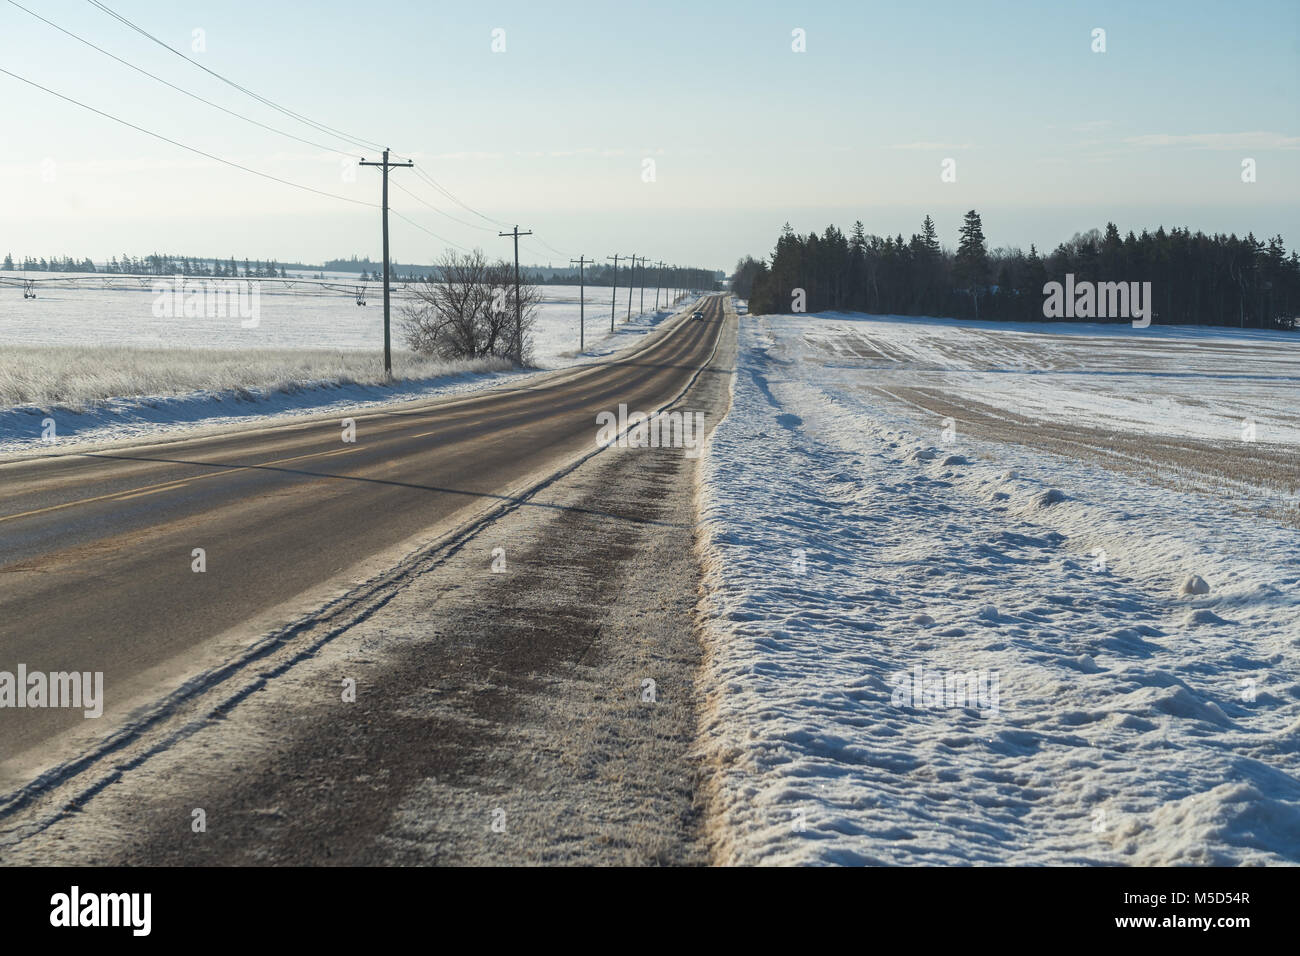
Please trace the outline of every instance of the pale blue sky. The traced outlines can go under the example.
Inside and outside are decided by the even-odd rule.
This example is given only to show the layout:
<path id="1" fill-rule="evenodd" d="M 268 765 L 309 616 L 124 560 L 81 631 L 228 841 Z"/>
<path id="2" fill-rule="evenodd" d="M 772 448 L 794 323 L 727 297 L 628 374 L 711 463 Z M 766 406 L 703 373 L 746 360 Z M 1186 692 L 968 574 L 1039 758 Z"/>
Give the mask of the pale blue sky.
<path id="1" fill-rule="evenodd" d="M 911 234 L 926 211 L 935 215 L 944 244 L 952 244 L 961 211 L 978 208 L 993 245 L 1049 245 L 1112 218 L 1124 229 L 1164 223 L 1300 240 L 1300 4 L 1191 2 L 789 3 L 389 3 L 372 7 L 326 0 L 310 5 L 105 0 L 107 5 L 188 54 L 195 28 L 205 31 L 206 50 L 193 58 L 283 105 L 407 155 L 467 203 L 494 218 L 528 227 L 563 253 L 603 257 L 616 251 L 728 268 L 741 253 L 766 254 L 786 219 L 802 231 L 861 218 L 870 232 Z M 0 141 L 0 250 L 24 255 L 174 252 L 313 260 L 353 253 L 379 255 L 378 212 L 259 180 L 111 123 L 0 74 L 5 126 Z M 0 67 L 190 145 L 314 188 L 377 202 L 379 174 L 212 111 L 90 50 L 0 0 Z M 26 7 L 188 90 L 312 140 L 321 135 L 244 97 L 118 23 L 83 0 L 20 0 Z M 447 220 L 395 189 L 393 208 L 459 245 L 508 252 L 494 227 L 443 200 L 407 171 L 394 180 L 487 232 Z M 393 255 L 401 261 L 430 261 L 444 244 L 399 220 L 393 220 Z M 525 260 L 561 262 L 562 257 L 534 240 Z M 956 159 L 957 182 L 940 182 L 941 161 Z M 1257 162 L 1257 183 L 1241 183 L 1241 161 Z M 791 51 L 793 29 L 806 30 L 807 52 Z M 1091 51 L 1096 27 L 1106 29 L 1106 53 Z M 490 49 L 495 28 L 505 29 L 505 53 Z M 644 160 L 655 162 L 655 182 L 642 181 Z"/>

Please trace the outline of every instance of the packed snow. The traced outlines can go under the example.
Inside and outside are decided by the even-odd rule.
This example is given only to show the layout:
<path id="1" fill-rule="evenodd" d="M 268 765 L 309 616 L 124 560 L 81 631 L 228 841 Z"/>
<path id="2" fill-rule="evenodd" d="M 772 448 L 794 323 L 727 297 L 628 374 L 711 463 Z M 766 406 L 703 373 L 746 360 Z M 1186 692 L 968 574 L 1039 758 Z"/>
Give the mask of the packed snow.
<path id="1" fill-rule="evenodd" d="M 1061 414 L 1095 436 L 1133 434 L 1245 447 L 1238 418 L 1250 413 L 1270 454 L 1297 456 L 1294 392 L 1300 376 L 1300 338 L 1228 330 L 1000 325 L 843 315 L 742 317 L 733 409 L 711 436 L 700 470 L 706 563 L 709 704 L 701 746 L 716 775 L 715 806 L 724 861 L 749 864 L 1271 864 L 1300 862 L 1300 550 L 1294 525 L 1219 494 L 1178 487 L 1087 451 L 1039 448 L 1029 435 Z M 965 401 L 1012 415 L 1015 427 L 965 429 L 960 408 Z M 1268 482 L 1245 481 L 1239 493 L 1276 494 Z M 1179 468 L 1176 455 L 1159 464 L 1163 477 Z"/>

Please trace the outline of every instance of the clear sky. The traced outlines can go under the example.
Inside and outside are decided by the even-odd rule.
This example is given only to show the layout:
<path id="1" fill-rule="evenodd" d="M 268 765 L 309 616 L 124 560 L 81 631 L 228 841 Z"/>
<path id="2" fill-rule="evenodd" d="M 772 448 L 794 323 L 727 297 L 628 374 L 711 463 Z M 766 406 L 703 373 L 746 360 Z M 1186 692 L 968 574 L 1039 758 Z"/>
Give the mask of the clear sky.
<path id="1" fill-rule="evenodd" d="M 1293 0 L 1252 2 L 826 2 L 494 2 L 280 3 L 105 0 L 106 5 L 217 72 L 290 109 L 404 154 L 469 205 L 491 217 L 538 231 L 521 258 L 536 264 L 619 252 L 728 269 L 741 254 L 766 254 L 785 220 L 801 231 L 863 219 L 869 232 L 911 234 L 930 212 L 946 245 L 954 245 L 961 211 L 979 209 L 991 245 L 1048 246 L 1113 218 L 1123 230 L 1161 224 L 1284 237 L 1300 247 L 1300 5 Z M 0 253 L 102 257 L 153 252 L 313 261 L 345 254 L 379 256 L 378 211 L 261 180 L 123 127 L 0 74 Z M 215 111 L 128 69 L 0 0 L 0 67 L 183 143 L 288 180 L 355 199 L 378 201 L 379 175 L 336 152 L 294 142 Z M 332 147 L 337 141 L 254 102 L 81 0 L 20 0 L 25 6 L 142 68 L 235 111 Z M 393 180 L 483 231 L 449 220 L 394 188 L 393 208 L 455 244 L 508 253 L 496 227 L 452 204 L 404 169 Z M 402 262 L 431 261 L 446 244 L 395 218 L 392 256 Z M 956 182 L 941 182 L 942 162 L 955 159 Z M 1241 182 L 1245 158 L 1256 161 L 1256 182 Z M 1105 29 L 1106 52 L 1093 52 L 1093 29 Z M 806 53 L 791 50 L 795 29 L 806 31 Z M 504 30 L 505 52 L 492 51 L 496 29 Z"/>

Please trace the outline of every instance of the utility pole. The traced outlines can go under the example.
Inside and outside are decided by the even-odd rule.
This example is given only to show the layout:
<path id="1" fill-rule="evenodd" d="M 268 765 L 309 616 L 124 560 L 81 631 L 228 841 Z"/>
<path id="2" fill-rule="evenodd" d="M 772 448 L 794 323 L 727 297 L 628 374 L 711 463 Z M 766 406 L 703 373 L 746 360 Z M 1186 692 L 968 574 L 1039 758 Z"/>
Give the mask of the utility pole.
<path id="1" fill-rule="evenodd" d="M 635 273 L 637 257 L 634 253 L 630 258 L 632 262 L 632 275 L 629 282 L 628 291 L 627 321 L 630 321 L 633 285 L 635 281 Z"/>
<path id="2" fill-rule="evenodd" d="M 639 306 L 639 310 L 640 314 L 644 315 L 645 278 L 645 269 L 646 261 L 644 257 L 642 258 L 641 283 L 641 288 Z"/>
<path id="3" fill-rule="evenodd" d="M 656 312 L 659 308 L 659 304 L 660 288 L 662 283 L 663 269 L 663 262 L 661 261 L 658 263 L 655 305 Z"/>
<path id="4" fill-rule="evenodd" d="M 578 260 L 570 260 L 571 264 L 578 264 L 580 268 L 580 352 L 585 350 L 584 336 L 585 324 L 585 298 L 584 267 L 586 262 L 591 260 L 585 260 L 585 255 L 581 255 Z"/>
<path id="5" fill-rule="evenodd" d="M 617 284 L 617 273 L 618 261 L 621 257 L 617 254 L 611 257 L 605 257 L 613 260 L 613 286 L 611 294 L 611 325 L 610 327 L 611 335 L 614 331 Z"/>
<path id="6" fill-rule="evenodd" d="M 389 163 L 389 149 L 384 148 L 382 162 L 367 162 L 363 157 L 359 165 L 381 167 L 383 175 L 382 196 L 383 277 L 384 331 L 384 364 L 386 376 L 390 378 L 392 373 L 391 356 L 389 272 L 390 255 L 389 250 L 388 203 L 388 173 L 390 168 L 414 166 L 413 162 Z"/>
<path id="7" fill-rule="evenodd" d="M 522 339 L 521 306 L 519 291 L 520 282 L 519 273 L 518 239 L 522 235 L 532 235 L 531 230 L 521 233 L 516 223 L 511 233 L 499 233 L 499 237 L 508 237 L 513 236 L 514 246 L 515 303 L 516 309 L 515 352 L 516 364 L 522 366 Z"/>

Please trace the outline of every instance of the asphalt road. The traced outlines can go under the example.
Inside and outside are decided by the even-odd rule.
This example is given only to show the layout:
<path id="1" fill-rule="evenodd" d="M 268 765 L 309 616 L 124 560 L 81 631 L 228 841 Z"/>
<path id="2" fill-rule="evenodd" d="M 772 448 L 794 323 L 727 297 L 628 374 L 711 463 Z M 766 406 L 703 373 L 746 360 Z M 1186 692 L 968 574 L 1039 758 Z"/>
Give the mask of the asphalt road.
<path id="1" fill-rule="evenodd" d="M 0 670 L 103 671 L 106 725 L 120 720 L 128 702 L 178 674 L 207 643 L 323 586 L 423 529 L 449 528 L 534 475 L 547 473 L 595 447 L 596 415 L 625 403 L 633 410 L 652 410 L 674 397 L 708 360 L 722 324 L 723 300 L 715 297 L 702 306 L 707 321 L 684 320 L 640 352 L 546 382 L 356 417 L 356 442 L 346 444 L 337 419 L 256 429 L 196 440 L 0 464 Z M 90 724 L 76 709 L 0 709 L 0 762 Z M 206 573 L 191 570 L 195 547 L 206 551 Z"/>

